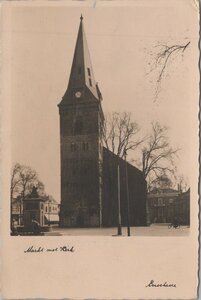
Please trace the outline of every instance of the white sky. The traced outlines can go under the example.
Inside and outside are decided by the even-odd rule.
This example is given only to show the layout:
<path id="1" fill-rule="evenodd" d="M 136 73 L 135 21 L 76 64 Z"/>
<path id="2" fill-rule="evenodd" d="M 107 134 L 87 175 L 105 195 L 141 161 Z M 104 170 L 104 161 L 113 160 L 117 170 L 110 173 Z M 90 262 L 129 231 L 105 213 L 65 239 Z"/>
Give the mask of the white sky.
<path id="1" fill-rule="evenodd" d="M 193 152 L 192 137 L 192 127 L 197 125 L 198 93 L 198 28 L 197 13 L 190 1 L 167 1 L 137 0 L 132 2 L 132 6 L 112 7 L 104 7 L 97 4 L 95 9 L 92 5 L 88 7 L 75 3 L 76 7 L 64 6 L 61 1 L 57 6 L 46 5 L 42 7 L 38 5 L 17 6 L 12 8 L 11 57 L 11 89 L 12 111 L 12 161 L 29 165 L 38 172 L 40 179 L 44 182 L 47 193 L 53 195 L 57 201 L 60 201 L 59 115 L 57 106 L 65 92 L 67 86 L 79 24 L 81 12 L 84 18 L 84 25 L 96 81 L 98 81 L 103 97 L 103 111 L 127 111 L 132 112 L 134 120 L 138 122 L 142 129 L 143 134 L 149 131 L 151 121 L 155 120 L 169 127 L 169 133 L 172 146 L 181 148 L 178 164 L 181 173 L 188 177 L 190 166 L 190 158 Z M 154 102 L 155 75 L 145 76 L 148 69 L 148 64 L 151 60 L 150 51 L 157 51 L 154 47 L 158 42 L 172 44 L 191 42 L 183 57 L 179 56 L 168 67 L 168 76 L 162 84 L 162 90 L 157 101 Z M 150 2 L 157 4 L 151 7 Z"/>

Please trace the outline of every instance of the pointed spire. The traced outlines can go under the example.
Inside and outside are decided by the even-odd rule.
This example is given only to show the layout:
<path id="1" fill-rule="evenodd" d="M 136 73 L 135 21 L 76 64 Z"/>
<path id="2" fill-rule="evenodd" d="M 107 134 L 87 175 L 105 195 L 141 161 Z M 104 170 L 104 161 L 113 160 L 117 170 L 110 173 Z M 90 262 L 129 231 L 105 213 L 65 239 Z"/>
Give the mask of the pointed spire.
<path id="1" fill-rule="evenodd" d="M 81 89 L 84 88 L 88 88 L 95 97 L 96 99 L 100 99 L 99 98 L 97 90 L 96 83 L 94 76 L 89 52 L 83 24 L 83 18 L 82 13 L 80 17 L 80 22 L 77 39 L 74 54 L 69 81 L 67 92 L 71 90 Z"/>

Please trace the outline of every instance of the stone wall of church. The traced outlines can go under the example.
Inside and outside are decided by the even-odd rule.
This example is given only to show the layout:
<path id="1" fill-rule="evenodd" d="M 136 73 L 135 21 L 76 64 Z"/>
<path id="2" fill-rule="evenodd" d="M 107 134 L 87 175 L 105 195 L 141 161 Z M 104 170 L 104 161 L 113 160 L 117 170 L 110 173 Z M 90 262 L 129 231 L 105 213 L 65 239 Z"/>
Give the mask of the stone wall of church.
<path id="1" fill-rule="evenodd" d="M 129 202 L 130 212 L 130 226 L 146 226 L 146 209 L 147 193 L 146 182 L 143 177 L 142 172 L 130 164 L 125 162 L 123 159 L 119 158 L 111 152 L 105 148 L 103 150 L 103 224 L 105 227 L 112 226 L 117 226 L 118 222 L 118 207 L 117 203 L 118 195 L 118 187 L 117 166 L 119 163 L 120 171 L 120 188 L 121 210 L 121 218 L 123 226 L 127 226 L 128 222 L 127 203 L 127 196 L 126 167 L 127 167 L 128 177 Z"/>

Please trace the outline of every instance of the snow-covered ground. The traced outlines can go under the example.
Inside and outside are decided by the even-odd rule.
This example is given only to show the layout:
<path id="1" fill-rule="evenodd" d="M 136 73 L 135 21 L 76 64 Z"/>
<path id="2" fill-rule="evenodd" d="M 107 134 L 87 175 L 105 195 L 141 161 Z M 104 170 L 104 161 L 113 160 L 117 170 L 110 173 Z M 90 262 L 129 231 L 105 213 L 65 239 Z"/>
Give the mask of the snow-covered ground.
<path id="1" fill-rule="evenodd" d="M 186 226 L 181 226 L 180 228 L 176 229 L 172 228 L 168 230 L 168 224 L 153 224 L 147 227 L 132 227 L 130 228 L 131 234 L 131 236 L 185 236 L 189 235 L 190 231 L 190 228 Z M 45 234 L 46 235 L 58 235 L 79 236 L 114 236 L 114 238 L 117 234 L 117 228 L 67 228 L 63 228 L 53 227 L 51 231 Z M 127 229 L 126 227 L 122 227 L 122 234 L 123 236 L 127 236 Z"/>

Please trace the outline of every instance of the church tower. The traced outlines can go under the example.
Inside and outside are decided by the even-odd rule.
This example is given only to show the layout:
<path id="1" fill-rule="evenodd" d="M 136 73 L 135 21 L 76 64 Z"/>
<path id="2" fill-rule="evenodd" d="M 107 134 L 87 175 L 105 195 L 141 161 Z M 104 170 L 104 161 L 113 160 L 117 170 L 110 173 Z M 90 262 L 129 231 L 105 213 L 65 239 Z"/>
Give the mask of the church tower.
<path id="1" fill-rule="evenodd" d="M 60 221 L 60 226 L 67 227 L 94 227 L 102 226 L 102 177 L 103 149 L 101 135 L 104 119 L 101 103 L 102 97 L 94 76 L 83 25 L 83 18 L 81 15 L 79 28 L 69 80 L 67 89 L 59 105 L 60 123 L 60 143 L 61 165 L 61 198 Z"/>

